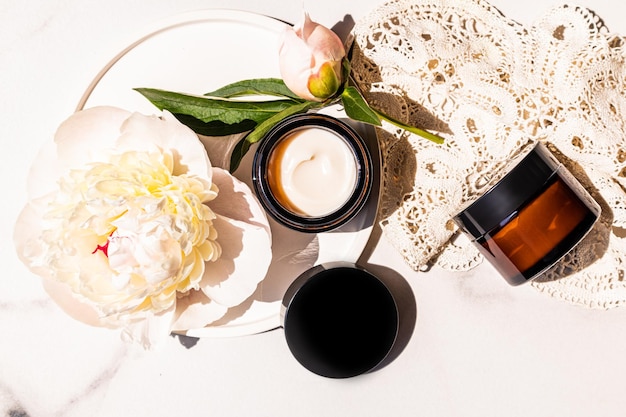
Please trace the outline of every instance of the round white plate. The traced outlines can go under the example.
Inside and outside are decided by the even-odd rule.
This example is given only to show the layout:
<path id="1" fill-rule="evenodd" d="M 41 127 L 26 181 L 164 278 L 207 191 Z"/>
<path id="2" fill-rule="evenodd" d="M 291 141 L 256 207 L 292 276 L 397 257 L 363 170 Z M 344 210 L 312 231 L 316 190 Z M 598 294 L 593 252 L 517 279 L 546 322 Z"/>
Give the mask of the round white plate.
<path id="1" fill-rule="evenodd" d="M 232 82 L 252 78 L 279 77 L 277 52 L 279 35 L 286 24 L 270 17 L 239 11 L 215 9 L 199 11 L 176 16 L 160 24 L 131 43 L 112 59 L 99 73 L 81 98 L 77 110 L 98 105 L 111 105 L 146 114 L 153 114 L 159 111 L 133 88 L 148 87 L 195 94 L 202 94 Z M 224 318 L 204 328 L 189 330 L 186 334 L 193 337 L 219 337 L 249 335 L 280 327 L 280 307 L 282 296 L 288 286 L 300 273 L 316 264 L 338 260 L 355 262 L 367 244 L 374 220 L 378 198 L 378 170 L 375 176 L 377 180 L 371 196 L 362 214 L 339 231 L 315 235 L 293 232 L 271 221 L 273 244 L 273 260 L 267 275 L 252 296 L 241 305 L 230 310 Z M 374 131 L 357 124 L 356 127 L 364 137 L 372 150 L 375 167 L 379 167 L 378 149 Z M 250 152 L 234 175 L 250 185 Z"/>

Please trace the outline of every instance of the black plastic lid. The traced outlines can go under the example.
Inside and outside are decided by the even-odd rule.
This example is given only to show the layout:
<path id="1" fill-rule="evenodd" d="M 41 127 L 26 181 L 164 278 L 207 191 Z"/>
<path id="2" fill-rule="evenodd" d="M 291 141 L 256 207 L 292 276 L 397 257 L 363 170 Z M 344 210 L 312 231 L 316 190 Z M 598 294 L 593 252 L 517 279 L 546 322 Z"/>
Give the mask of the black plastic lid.
<path id="1" fill-rule="evenodd" d="M 560 165 L 556 159 L 544 145 L 538 144 L 495 185 L 477 200 L 457 215 L 454 219 L 456 223 L 468 233 L 475 238 L 481 237 L 486 233 L 499 226 L 512 214 L 518 210 L 524 203 L 538 194 Z"/>
<path id="2" fill-rule="evenodd" d="M 339 261 L 318 265 L 304 272 L 289 286 L 282 300 L 282 323 L 288 347 L 298 362 L 311 372 L 328 378 L 348 378 L 377 370 L 388 357 L 396 342 L 399 330 L 399 311 L 395 296 L 383 281 L 365 269 L 352 263 Z"/>

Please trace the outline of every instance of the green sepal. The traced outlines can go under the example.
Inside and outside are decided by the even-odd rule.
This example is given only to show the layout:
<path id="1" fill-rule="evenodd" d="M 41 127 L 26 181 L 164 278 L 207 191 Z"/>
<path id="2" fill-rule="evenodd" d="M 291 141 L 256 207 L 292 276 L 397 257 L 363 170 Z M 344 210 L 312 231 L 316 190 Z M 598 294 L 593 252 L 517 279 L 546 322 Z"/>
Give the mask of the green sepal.
<path id="1" fill-rule="evenodd" d="M 315 97 L 322 100 L 329 98 L 335 95 L 341 86 L 341 81 L 335 71 L 333 64 L 329 62 L 325 62 L 320 68 L 318 73 L 310 76 L 307 85 L 309 92 Z"/>

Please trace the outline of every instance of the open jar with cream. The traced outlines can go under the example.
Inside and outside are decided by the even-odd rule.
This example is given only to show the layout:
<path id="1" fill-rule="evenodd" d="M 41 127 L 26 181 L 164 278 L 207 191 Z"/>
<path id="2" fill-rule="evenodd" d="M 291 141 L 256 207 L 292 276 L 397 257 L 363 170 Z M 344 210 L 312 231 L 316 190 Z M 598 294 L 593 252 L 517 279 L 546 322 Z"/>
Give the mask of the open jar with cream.
<path id="1" fill-rule="evenodd" d="M 464 232 L 470 236 L 479 250 L 511 285 L 519 285 L 535 278 L 555 264 L 580 242 L 590 230 L 599 217 L 600 207 L 576 179 L 551 153 L 543 144 L 539 143 L 509 170 L 505 176 L 481 197 L 458 214 L 454 219 Z"/>
<path id="2" fill-rule="evenodd" d="M 253 162 L 252 177 L 255 190 L 261 203 L 269 214 L 280 223 L 294 230 L 315 233 L 328 231 L 340 227 L 358 214 L 368 198 L 372 185 L 372 160 L 365 142 L 351 127 L 337 119 L 323 114 L 299 114 L 285 119 L 268 132 L 256 152 Z"/>

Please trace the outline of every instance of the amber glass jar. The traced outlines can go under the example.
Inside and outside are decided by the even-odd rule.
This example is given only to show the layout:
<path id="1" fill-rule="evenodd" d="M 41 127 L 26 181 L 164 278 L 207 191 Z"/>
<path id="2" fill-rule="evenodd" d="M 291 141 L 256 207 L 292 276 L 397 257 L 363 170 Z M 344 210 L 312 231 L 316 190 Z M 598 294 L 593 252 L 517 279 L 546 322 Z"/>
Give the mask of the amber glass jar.
<path id="1" fill-rule="evenodd" d="M 533 279 L 556 263 L 581 241 L 601 214 L 599 206 L 566 168 L 560 164 L 544 145 L 538 144 L 485 194 L 455 217 L 456 222 L 472 239 L 482 253 L 511 285 L 518 285 Z"/>

